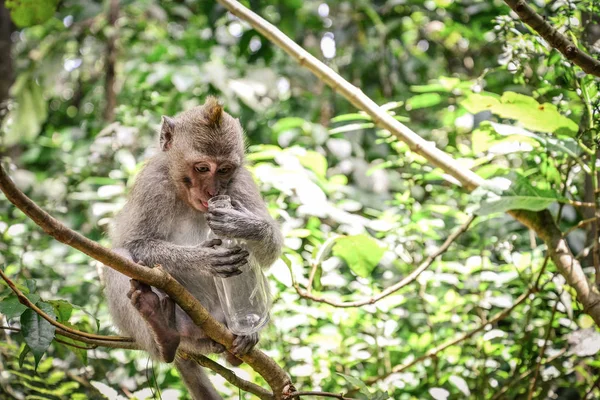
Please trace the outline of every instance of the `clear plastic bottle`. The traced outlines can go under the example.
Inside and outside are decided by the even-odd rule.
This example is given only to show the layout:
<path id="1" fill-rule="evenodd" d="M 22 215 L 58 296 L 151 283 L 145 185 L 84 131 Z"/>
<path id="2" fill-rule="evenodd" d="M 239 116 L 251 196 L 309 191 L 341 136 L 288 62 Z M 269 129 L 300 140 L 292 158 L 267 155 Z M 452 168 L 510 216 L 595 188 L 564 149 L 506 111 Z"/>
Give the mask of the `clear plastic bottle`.
<path id="1" fill-rule="evenodd" d="M 268 284 L 260 266 L 250 254 L 247 264 L 242 269 L 242 274 L 226 278 L 214 277 L 215 283 L 222 308 L 224 312 L 228 327 L 235 335 L 247 335 L 257 332 L 269 321 L 270 297 L 268 289 Z M 230 197 L 225 195 L 212 197 L 208 203 L 209 209 L 232 208 Z M 230 248 L 236 246 L 245 247 L 245 242 L 241 240 L 222 238 L 209 231 L 208 238 L 218 238 L 222 240 L 222 246 Z"/>

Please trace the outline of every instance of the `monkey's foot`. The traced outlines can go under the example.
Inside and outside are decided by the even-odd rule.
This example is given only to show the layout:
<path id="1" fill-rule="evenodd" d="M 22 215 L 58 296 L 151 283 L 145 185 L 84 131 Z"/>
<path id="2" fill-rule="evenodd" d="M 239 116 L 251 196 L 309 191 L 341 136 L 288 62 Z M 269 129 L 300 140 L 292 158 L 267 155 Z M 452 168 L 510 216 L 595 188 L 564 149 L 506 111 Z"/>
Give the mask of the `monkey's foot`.
<path id="1" fill-rule="evenodd" d="M 242 336 L 236 336 L 233 343 L 232 353 L 236 356 L 241 356 L 247 353 L 258 343 L 259 339 L 259 333 L 254 333 L 254 334 Z"/>
<path id="2" fill-rule="evenodd" d="M 162 361 L 169 363 L 173 361 L 180 342 L 180 336 L 175 327 L 175 303 L 168 297 L 160 299 L 158 295 L 152 291 L 150 286 L 133 279 L 130 282 L 131 288 L 127 295 L 131 300 L 132 304 L 148 324 L 152 333 Z"/>

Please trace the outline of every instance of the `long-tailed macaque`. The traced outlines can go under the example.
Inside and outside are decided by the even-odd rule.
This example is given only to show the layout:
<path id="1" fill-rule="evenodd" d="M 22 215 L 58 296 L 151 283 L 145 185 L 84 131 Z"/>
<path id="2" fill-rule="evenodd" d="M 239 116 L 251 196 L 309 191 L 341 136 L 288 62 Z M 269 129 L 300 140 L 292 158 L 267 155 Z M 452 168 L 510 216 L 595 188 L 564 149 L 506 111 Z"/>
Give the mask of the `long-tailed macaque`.
<path id="1" fill-rule="evenodd" d="M 244 167 L 245 153 L 243 131 L 238 120 L 226 113 L 214 98 L 208 98 L 205 104 L 185 112 L 174 118 L 164 117 L 160 134 L 160 152 L 148 161 L 136 180 L 127 204 L 116 217 L 110 234 L 113 247 L 121 254 L 149 267 L 159 264 L 190 291 L 217 320 L 226 323 L 213 280 L 213 276 L 228 277 L 240 274 L 250 252 L 262 266 L 269 267 L 280 255 L 282 239 L 278 225 L 269 215 L 251 175 Z M 224 352 L 224 347 L 207 337 L 175 303 L 162 292 L 105 267 L 106 291 L 109 306 L 114 322 L 123 333 L 129 335 L 154 358 L 166 362 L 174 361 L 193 399 L 221 399 L 200 367 L 195 362 L 175 356 L 178 348 L 193 353 Z M 258 334 L 236 337 L 228 358 L 231 362 L 240 361 L 233 356 L 246 354 L 258 341 Z M 222 247 L 219 239 L 207 240 L 208 227 L 220 237 L 243 239 L 247 244 L 247 249 Z M 211 197 L 224 194 L 231 196 L 233 209 L 208 211 L 208 201 Z"/>

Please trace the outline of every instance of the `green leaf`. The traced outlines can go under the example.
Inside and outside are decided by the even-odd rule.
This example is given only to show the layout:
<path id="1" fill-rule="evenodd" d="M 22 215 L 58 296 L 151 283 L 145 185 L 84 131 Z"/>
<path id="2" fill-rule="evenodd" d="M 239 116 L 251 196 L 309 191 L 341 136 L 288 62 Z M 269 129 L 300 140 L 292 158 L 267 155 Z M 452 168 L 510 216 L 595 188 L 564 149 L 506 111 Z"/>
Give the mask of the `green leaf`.
<path id="1" fill-rule="evenodd" d="M 273 145 L 257 145 L 255 146 L 251 146 L 249 150 L 250 152 L 247 157 L 250 161 L 261 161 L 274 159 L 278 155 L 283 151 L 280 147 Z"/>
<path id="2" fill-rule="evenodd" d="M 38 136 L 47 117 L 47 103 L 43 96 L 42 89 L 35 81 L 34 77 L 30 74 L 21 74 L 11 89 L 11 93 L 15 99 L 15 107 L 11 108 L 1 127 L 5 134 L 6 145 L 13 145 L 22 142 L 30 142 Z M 21 83 L 24 79 L 25 83 Z"/>
<path id="3" fill-rule="evenodd" d="M 500 103 L 497 95 L 489 94 L 479 94 L 475 93 L 470 95 L 460 103 L 464 108 L 472 114 L 476 114 L 482 111 L 487 110 L 491 110 L 492 108 Z"/>
<path id="4" fill-rule="evenodd" d="M 344 122 L 358 120 L 370 121 L 372 119 L 369 115 L 357 113 L 348 113 L 350 114 L 345 114 L 337 116 L 331 119 L 331 123 Z"/>
<path id="5" fill-rule="evenodd" d="M 419 95 L 413 96 L 412 98 L 408 99 L 406 103 L 407 109 L 418 109 L 432 107 L 441 103 L 442 99 L 441 95 L 437 93 L 427 93 Z"/>
<path id="6" fill-rule="evenodd" d="M 518 176 L 513 183 L 505 178 L 494 179 L 474 191 L 471 195 L 474 201 L 479 202 L 479 209 L 475 212 L 479 215 L 487 215 L 517 209 L 536 211 L 540 211 L 547 208 L 552 203 L 558 201 L 566 201 L 559 194 L 552 190 L 548 189 L 542 189 L 532 186 L 528 178 L 522 176 Z"/>
<path id="7" fill-rule="evenodd" d="M 385 249 L 379 246 L 378 242 L 369 236 L 364 234 L 353 236 L 345 236 L 337 238 L 333 250 L 333 254 L 345 260 L 352 271 L 359 276 L 364 278 L 369 277 L 383 256 Z"/>
<path id="8" fill-rule="evenodd" d="M 488 124 L 493 128 L 495 132 L 503 136 L 519 136 L 531 138 L 538 142 L 548 149 L 561 152 L 577 160 L 582 152 L 582 150 L 578 143 L 573 139 L 569 138 L 556 138 L 543 135 L 539 135 L 526 130 L 522 128 L 516 127 L 509 125 L 494 123 L 492 122 Z"/>
<path id="9" fill-rule="evenodd" d="M 55 327 L 31 309 L 27 309 L 21 316 L 21 325 L 22 333 L 26 342 L 34 356 L 36 369 L 40 360 L 50 345 L 54 337 L 55 331 Z M 56 318 L 53 308 L 49 303 L 40 302 L 36 305 L 53 318 Z"/>
<path id="10" fill-rule="evenodd" d="M 318 176 L 325 179 L 326 172 L 328 166 L 327 161 L 323 155 L 314 151 L 306 151 L 305 154 L 296 155 L 298 159 L 303 166 L 311 170 Z"/>
<path id="11" fill-rule="evenodd" d="M 58 317 L 58 321 L 62 323 L 68 321 L 71 316 L 73 310 L 73 306 L 68 302 L 64 300 L 51 300 L 47 302 L 52 305 Z"/>
<path id="12" fill-rule="evenodd" d="M 367 129 L 375 127 L 374 123 L 368 122 L 366 123 L 357 123 L 349 124 L 334 128 L 329 130 L 329 133 L 333 135 L 334 134 L 349 132 L 359 130 Z"/>
<path id="13" fill-rule="evenodd" d="M 21 28 L 44 23 L 53 16 L 56 11 L 58 0 L 7 0 L 5 5 L 10 12 L 12 20 L 17 26 Z"/>
<path id="14" fill-rule="evenodd" d="M 33 294 L 37 289 L 37 285 L 36 281 L 31 279 L 27 279 L 26 281 L 26 285 L 28 290 L 28 293 Z"/>
<path id="15" fill-rule="evenodd" d="M 302 118 L 296 117 L 288 117 L 279 120 L 273 125 L 272 129 L 275 134 L 278 134 L 284 131 L 297 128 L 302 128 L 306 124 L 310 124 Z"/>
<path id="16" fill-rule="evenodd" d="M 554 105 L 549 103 L 540 104 L 532 97 L 513 92 L 505 92 L 500 99 L 490 94 L 471 94 L 460 104 L 470 112 L 474 114 L 484 110 L 489 110 L 494 114 L 503 118 L 512 119 L 518 121 L 524 128 L 539 132 L 552 133 L 562 136 L 574 136 L 578 130 L 578 125 L 570 119 L 562 115 Z"/>
<path id="17" fill-rule="evenodd" d="M 547 62 L 548 66 L 551 66 L 557 63 L 562 57 L 561 53 L 557 50 L 553 48 L 550 53 L 547 59 Z"/>
<path id="18" fill-rule="evenodd" d="M 23 365 L 26 357 L 29 353 L 31 350 L 27 344 L 23 344 L 23 345 L 19 354 L 18 362 L 20 368 L 23 368 Z"/>
<path id="19" fill-rule="evenodd" d="M 520 122 L 525 128 L 540 132 L 551 133 L 555 133 L 560 130 L 560 132 L 569 136 L 573 136 L 578 132 L 578 127 L 576 123 L 568 118 L 561 115 L 553 104 L 548 103 L 540 104 L 531 97 L 512 92 L 505 92 L 501 98 L 502 103 L 492 108 L 493 113 L 504 118 L 514 119 Z"/>
<path id="20" fill-rule="evenodd" d="M 81 361 L 83 365 L 87 365 L 88 361 L 87 354 L 87 350 L 77 347 L 66 345 L 64 346 L 66 347 L 75 354 L 77 358 Z M 86 346 L 86 344 L 82 342 L 77 341 L 67 337 L 62 337 L 61 335 L 60 340 L 67 343 L 74 344 L 78 346 Z"/>
<path id="21" fill-rule="evenodd" d="M 340 373 L 336 373 L 342 377 L 349 383 L 354 387 L 359 388 L 360 392 L 368 396 L 370 395 L 370 392 L 367 387 L 365 383 L 358 379 L 352 376 Z"/>
<path id="22" fill-rule="evenodd" d="M 10 296 L 0 301 L 0 314 L 2 314 L 7 318 L 5 319 L 10 319 L 21 315 L 27 308 L 25 305 L 21 304 L 16 296 Z"/>
<path id="23" fill-rule="evenodd" d="M 369 397 L 369 400 L 386 400 L 390 398 L 390 396 L 388 393 L 378 390 L 375 393 Z"/>

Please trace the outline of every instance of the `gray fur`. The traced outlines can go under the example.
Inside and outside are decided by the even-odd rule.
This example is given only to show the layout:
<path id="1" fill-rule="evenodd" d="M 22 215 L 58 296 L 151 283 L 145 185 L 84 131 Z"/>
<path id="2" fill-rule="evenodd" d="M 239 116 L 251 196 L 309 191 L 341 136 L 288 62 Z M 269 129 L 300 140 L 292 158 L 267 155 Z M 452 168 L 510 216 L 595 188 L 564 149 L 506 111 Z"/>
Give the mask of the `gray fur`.
<path id="1" fill-rule="evenodd" d="M 266 269 L 279 257 L 282 245 L 282 238 L 277 224 L 269 215 L 259 192 L 249 172 L 243 167 L 244 157 L 243 133 L 238 121 L 222 111 L 212 98 L 206 104 L 183 113 L 177 117 L 164 119 L 170 126 L 161 131 L 160 144 L 164 150 L 149 160 L 137 178 L 126 205 L 116 218 L 110 234 L 113 246 L 122 254 L 150 267 L 159 264 L 190 291 L 219 322 L 225 323 L 223 311 L 219 303 L 213 276 L 230 276 L 240 273 L 240 268 L 247 262 L 248 252 L 239 248 L 227 249 L 218 246 L 219 241 L 206 241 L 209 225 L 224 236 L 247 240 L 249 253 Z M 156 343 L 156 335 L 126 295 L 130 289 L 129 278 L 105 266 L 106 291 L 109 307 L 115 324 L 124 334 L 131 335 L 141 347 L 148 351 L 153 358 L 161 359 L 160 343 Z M 215 178 L 217 194 L 229 194 L 235 207 L 229 213 L 208 215 L 192 207 L 186 197 L 186 187 L 181 178 L 189 172 L 189 164 L 203 157 L 234 166 L 232 174 Z M 175 328 L 181 336 L 179 348 L 194 353 L 221 352 L 224 348 L 207 337 L 178 306 L 176 307 Z M 195 363 L 177 358 L 175 362 L 194 399 L 216 399 L 220 398 L 209 384 L 205 375 Z M 233 351 L 242 356 L 258 342 L 258 335 L 237 338 Z M 166 295 L 152 287 L 153 292 L 161 299 Z M 165 131 L 173 136 L 164 137 Z"/>

